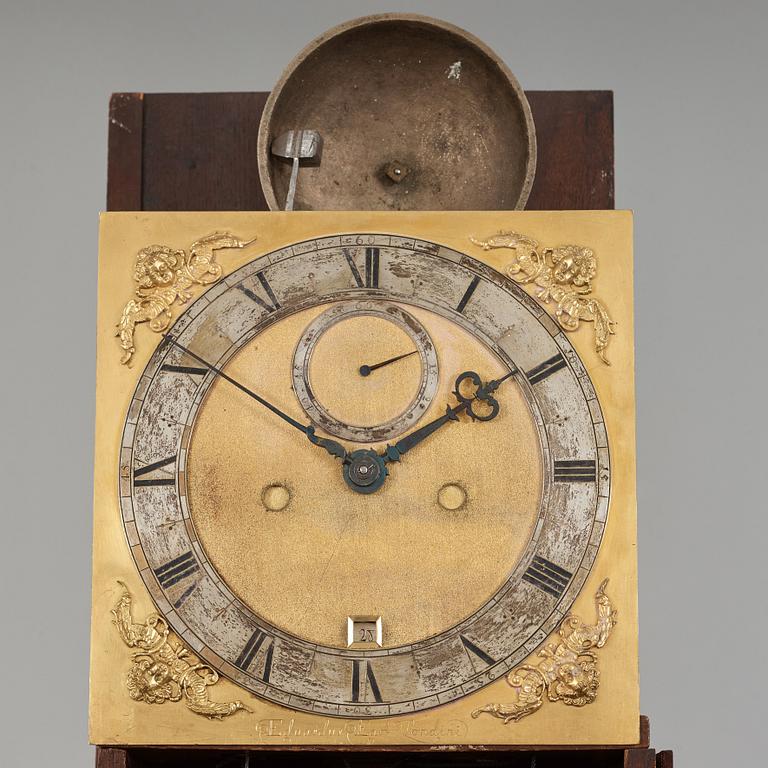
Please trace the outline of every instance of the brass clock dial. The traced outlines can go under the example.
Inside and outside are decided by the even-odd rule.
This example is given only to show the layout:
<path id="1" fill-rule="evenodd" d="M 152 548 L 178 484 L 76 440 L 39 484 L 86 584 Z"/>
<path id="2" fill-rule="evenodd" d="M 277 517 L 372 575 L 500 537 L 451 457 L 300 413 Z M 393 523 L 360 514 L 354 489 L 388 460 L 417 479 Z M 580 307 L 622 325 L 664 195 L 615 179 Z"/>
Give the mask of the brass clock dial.
<path id="1" fill-rule="evenodd" d="M 431 242 L 368 233 L 327 237 L 295 244 L 246 263 L 194 302 L 171 328 L 168 341 L 158 347 L 141 377 L 125 421 L 120 456 L 120 497 L 126 533 L 142 578 L 173 629 L 220 672 L 261 697 L 300 710 L 337 716 L 378 717 L 427 709 L 461 697 L 510 671 L 559 625 L 591 570 L 607 517 L 611 464 L 602 412 L 588 373 L 569 341 L 522 289 L 480 261 Z M 382 646 L 347 647 L 348 622 L 358 615 L 380 628 Z"/>

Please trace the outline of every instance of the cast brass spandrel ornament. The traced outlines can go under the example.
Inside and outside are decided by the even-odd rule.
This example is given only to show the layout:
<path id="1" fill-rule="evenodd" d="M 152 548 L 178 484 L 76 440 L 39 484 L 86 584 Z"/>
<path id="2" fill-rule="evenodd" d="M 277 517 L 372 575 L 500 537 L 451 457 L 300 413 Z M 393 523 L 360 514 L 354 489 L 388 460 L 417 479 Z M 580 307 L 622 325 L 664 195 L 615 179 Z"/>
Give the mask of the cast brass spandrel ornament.
<path id="1" fill-rule="evenodd" d="M 123 352 L 121 363 L 125 365 L 129 364 L 135 351 L 134 334 L 137 324 L 147 322 L 153 332 L 162 333 L 168 328 L 173 317 L 171 308 L 175 304 L 183 305 L 193 297 L 190 289 L 193 285 L 206 286 L 216 282 L 222 275 L 222 266 L 215 262 L 215 251 L 225 249 L 242 249 L 253 243 L 255 239 L 243 240 L 229 232 L 215 232 L 194 241 L 187 251 L 175 249 L 164 245 L 153 244 L 141 249 L 137 254 L 133 276 L 136 285 L 134 296 L 126 303 L 117 327 L 117 332 Z"/>
<path id="2" fill-rule="evenodd" d="M 483 239 L 469 238 L 472 243 L 484 250 L 503 248 L 514 251 L 514 259 L 506 266 L 505 273 L 521 285 L 534 284 L 538 289 L 536 295 L 545 304 L 556 303 L 555 317 L 560 326 L 567 331 L 577 331 L 581 321 L 594 322 L 595 351 L 605 364 L 610 365 L 605 353 L 615 326 L 603 302 L 592 296 L 592 281 L 597 275 L 597 258 L 592 248 L 576 245 L 564 245 L 553 247 L 541 247 L 537 241 L 523 234 L 507 231 Z"/>
<path id="3" fill-rule="evenodd" d="M 474 710 L 471 717 L 476 718 L 485 713 L 500 719 L 506 724 L 518 721 L 535 712 L 542 706 L 545 696 L 552 702 L 562 701 L 566 705 L 580 707 L 593 702 L 597 696 L 600 679 L 597 656 L 593 650 L 604 646 L 617 620 L 617 613 L 605 592 L 608 578 L 600 584 L 595 596 L 597 622 L 593 625 L 586 625 L 578 616 L 570 615 L 563 620 L 559 630 L 560 642 L 547 644 L 537 655 L 542 659 L 535 665 L 522 665 L 512 670 L 507 676 L 507 682 L 517 693 L 517 700 L 508 704 L 489 704 Z"/>
<path id="4" fill-rule="evenodd" d="M 123 581 L 117 581 L 123 592 L 111 613 L 120 636 L 128 647 L 140 649 L 133 656 L 133 662 L 127 676 L 126 687 L 132 700 L 153 704 L 162 704 L 168 701 L 177 702 L 183 699 L 189 710 L 212 719 L 222 719 L 240 711 L 250 711 L 241 701 L 217 702 L 209 700 L 208 687 L 214 685 L 219 679 L 218 673 L 205 664 L 201 663 L 178 642 L 170 638 L 169 626 L 162 617 L 154 613 L 147 617 L 143 623 L 136 623 L 132 616 L 132 596 Z"/>

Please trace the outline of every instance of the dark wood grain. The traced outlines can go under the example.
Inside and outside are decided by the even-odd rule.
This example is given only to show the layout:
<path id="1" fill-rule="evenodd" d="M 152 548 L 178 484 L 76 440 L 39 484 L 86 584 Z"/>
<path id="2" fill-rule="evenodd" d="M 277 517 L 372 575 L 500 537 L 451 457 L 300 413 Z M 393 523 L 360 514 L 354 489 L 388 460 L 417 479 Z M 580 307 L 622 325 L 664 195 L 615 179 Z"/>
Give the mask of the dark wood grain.
<path id="1" fill-rule="evenodd" d="M 110 124 L 109 147 L 108 210 L 267 210 L 256 163 L 256 144 L 259 122 L 268 93 L 200 93 L 196 94 L 144 94 L 114 94 L 112 101 L 116 111 Z M 527 91 L 537 129 L 538 166 L 528 210 L 609 209 L 614 206 L 613 99 L 610 91 Z"/>
<path id="2" fill-rule="evenodd" d="M 637 746 L 643 748 L 650 748 L 650 719 L 646 716 L 642 715 L 640 716 L 639 731 L 639 740 Z"/>
<path id="3" fill-rule="evenodd" d="M 527 93 L 536 127 L 538 150 L 537 170 L 533 187 L 527 206 L 528 210 L 551 210 L 614 209 L 614 158 L 613 95 L 611 91 L 532 91 Z"/>
<path id="4" fill-rule="evenodd" d="M 144 210 L 267 210 L 257 171 L 256 148 L 259 121 L 268 93 L 213 93 L 209 94 L 146 94 L 145 99 L 142 206 Z"/>
<path id="5" fill-rule="evenodd" d="M 96 751 L 95 764 L 96 768 L 129 768 L 129 750 L 122 748 L 97 747 Z"/>
<path id="6" fill-rule="evenodd" d="M 656 768 L 656 752 L 652 749 L 629 749 L 624 752 L 623 768 Z"/>
<path id="7" fill-rule="evenodd" d="M 331 750 L 315 752 L 260 751 L 176 748 L 129 748 L 124 750 L 98 749 L 96 768 L 193 768 L 244 768 L 247 755 L 250 768 L 337 768 L 342 765 L 346 768 L 454 768 L 528 768 L 535 764 L 536 768 L 654 768 L 654 751 L 647 749 L 620 750 L 616 749 L 572 751 L 556 750 L 501 752 L 491 753 L 477 749 L 471 752 L 440 752 L 416 753 L 404 751 L 375 753 L 354 751 L 341 753 Z M 103 753 L 123 752 L 125 762 L 101 762 Z"/>
<path id="8" fill-rule="evenodd" d="M 143 95 L 139 93 L 118 93 L 112 95 L 109 106 L 107 210 L 140 210 L 143 206 L 142 192 L 143 114 Z"/>

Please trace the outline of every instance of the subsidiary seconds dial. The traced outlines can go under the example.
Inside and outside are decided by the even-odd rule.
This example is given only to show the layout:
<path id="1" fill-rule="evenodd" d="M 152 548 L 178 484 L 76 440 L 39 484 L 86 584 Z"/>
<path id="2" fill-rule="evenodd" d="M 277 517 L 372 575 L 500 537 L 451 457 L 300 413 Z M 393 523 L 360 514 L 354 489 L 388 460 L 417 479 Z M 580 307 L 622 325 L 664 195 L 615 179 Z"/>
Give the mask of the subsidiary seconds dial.
<path id="1" fill-rule="evenodd" d="M 293 361 L 293 385 L 297 398 L 311 420 L 332 435 L 351 441 L 372 442 L 387 440 L 402 434 L 420 419 L 433 400 L 439 380 L 437 355 L 430 336 L 420 321 L 396 304 L 384 301 L 354 301 L 334 305 L 320 315 L 307 327 L 296 348 Z"/>

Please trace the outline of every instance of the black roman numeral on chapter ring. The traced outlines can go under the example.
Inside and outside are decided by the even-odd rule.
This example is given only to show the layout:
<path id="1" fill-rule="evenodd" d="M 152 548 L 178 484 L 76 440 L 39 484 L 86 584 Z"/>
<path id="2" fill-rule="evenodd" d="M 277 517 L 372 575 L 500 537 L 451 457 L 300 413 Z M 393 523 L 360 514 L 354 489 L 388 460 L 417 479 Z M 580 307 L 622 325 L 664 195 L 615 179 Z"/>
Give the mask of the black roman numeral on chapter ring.
<path id="1" fill-rule="evenodd" d="M 553 469 L 554 479 L 555 482 L 595 482 L 597 473 L 595 460 L 555 460 Z"/>
<path id="2" fill-rule="evenodd" d="M 455 309 L 459 313 L 463 313 L 465 309 L 476 289 L 480 281 L 480 277 L 476 275 L 473 278 Z"/>
<path id="3" fill-rule="evenodd" d="M 344 255 L 354 279 L 355 283 L 358 288 L 379 288 L 380 260 L 380 248 L 368 247 L 365 250 L 365 255 L 364 278 L 353 258 L 354 250 L 347 249 L 343 249 Z"/>
<path id="4" fill-rule="evenodd" d="M 269 682 L 271 673 L 274 651 L 274 638 L 257 628 L 251 636 L 238 657 L 234 663 L 238 667 L 244 671 L 248 672 L 251 665 L 265 642 L 267 642 L 262 678 L 264 682 Z"/>
<path id="5" fill-rule="evenodd" d="M 236 286 L 248 297 L 268 313 L 274 312 L 282 306 L 276 296 L 270 284 L 263 272 L 257 272 L 256 276 L 261 287 L 268 298 L 268 301 L 263 298 L 254 290 L 240 283 Z"/>
<path id="6" fill-rule="evenodd" d="M 164 477 L 137 479 L 176 462 L 176 454 L 165 459 L 159 460 L 138 468 L 134 469 L 134 487 L 155 486 L 175 485 L 175 478 L 171 477 Z"/>
<path id="7" fill-rule="evenodd" d="M 376 679 L 371 666 L 367 660 L 353 659 L 351 701 L 358 702 L 364 700 L 364 687 L 362 683 L 363 675 L 367 681 L 367 684 L 373 698 L 378 703 L 382 703 L 383 699 Z"/>
<path id="8" fill-rule="evenodd" d="M 172 364 L 165 364 L 161 366 L 161 370 L 165 372 L 171 372 L 188 374 L 193 375 L 205 376 L 209 369 L 197 367 Z"/>
<path id="9" fill-rule="evenodd" d="M 264 669 L 263 673 L 262 678 L 264 682 L 269 682 L 270 678 L 273 658 L 274 644 L 274 640 L 269 646 L 266 653 Z"/>
<path id="10" fill-rule="evenodd" d="M 155 569 L 154 572 L 161 587 L 168 588 L 181 581 L 199 570 L 199 567 L 191 550 L 182 555 Z"/>
<path id="11" fill-rule="evenodd" d="M 526 373 L 526 376 L 532 385 L 539 383 L 557 371 L 568 365 L 562 355 L 558 353 Z"/>
<path id="12" fill-rule="evenodd" d="M 465 649 L 473 654 L 489 666 L 495 664 L 497 661 L 486 652 L 462 634 L 458 635 Z"/>
<path id="13" fill-rule="evenodd" d="M 379 248 L 365 248 L 365 285 L 369 288 L 379 288 L 379 274 L 380 252 Z"/>
<path id="14" fill-rule="evenodd" d="M 558 598 L 562 595 L 572 576 L 571 572 L 540 556 L 535 555 L 531 564 L 524 574 L 523 579 L 546 593 Z"/>
<path id="15" fill-rule="evenodd" d="M 247 672 L 249 667 L 267 636 L 262 630 L 257 629 L 251 636 L 238 657 L 234 662 L 236 666 Z"/>

